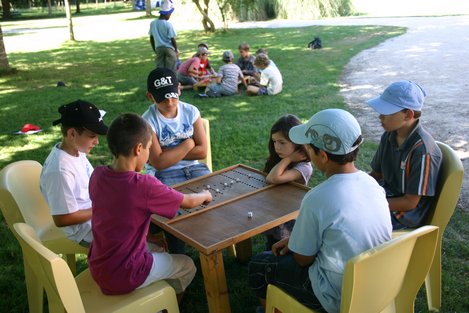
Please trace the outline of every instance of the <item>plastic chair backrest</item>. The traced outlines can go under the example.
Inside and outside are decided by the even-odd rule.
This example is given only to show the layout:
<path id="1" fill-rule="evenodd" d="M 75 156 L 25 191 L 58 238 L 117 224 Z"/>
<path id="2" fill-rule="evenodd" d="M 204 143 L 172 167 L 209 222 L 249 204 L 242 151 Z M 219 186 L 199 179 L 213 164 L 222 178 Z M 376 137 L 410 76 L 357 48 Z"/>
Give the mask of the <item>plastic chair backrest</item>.
<path id="1" fill-rule="evenodd" d="M 412 284 L 412 288 L 408 287 L 404 291 L 414 290 L 416 276 L 420 279 L 419 283 L 422 284 L 425 276 L 425 268 L 416 275 L 408 272 L 408 268 L 411 263 L 413 270 L 423 258 L 429 264 L 433 255 L 438 228 L 433 226 L 424 226 L 366 251 L 352 258 L 347 262 L 343 278 L 340 313 L 362 313 L 395 312 L 395 299 L 402 294 L 401 289 L 406 284 Z M 274 313 L 276 308 L 284 313 L 311 312 L 315 311 L 305 307 L 288 295 L 274 286 L 269 285 L 268 288 L 266 313 Z M 404 307 L 408 298 L 401 297 L 400 307 Z M 424 249 L 429 249 L 428 254 L 424 253 Z"/>
<path id="2" fill-rule="evenodd" d="M 43 241 L 51 238 L 64 237 L 63 232 L 58 228 L 54 224 L 48 205 L 40 191 L 40 174 L 42 170 L 42 165 L 36 161 L 27 160 L 11 163 L 1 170 L 0 175 L 0 188 L 8 190 L 15 200 L 17 205 L 9 208 L 18 208 L 23 218 L 24 222 L 32 226 L 38 235 Z"/>
<path id="3" fill-rule="evenodd" d="M 441 260 L 442 240 L 444 232 L 455 209 L 459 198 L 463 182 L 464 169 L 461 161 L 453 149 L 444 143 L 437 142 L 443 156 L 443 161 L 442 163 L 437 191 L 437 196 L 435 200 L 434 209 L 429 213 L 428 224 L 438 226 L 439 232 L 435 256 L 429 272 L 426 279 L 426 289 L 428 306 L 430 310 L 439 310 L 441 306 Z"/>
<path id="4" fill-rule="evenodd" d="M 18 236 L 23 253 L 23 257 L 31 268 L 38 280 L 40 280 L 47 293 L 50 312 L 64 312 L 64 310 L 70 313 L 74 312 L 81 313 L 85 312 L 78 288 L 74 278 L 66 262 L 61 258 L 43 245 L 32 227 L 24 223 L 17 223 L 13 226 Z"/>
<path id="5" fill-rule="evenodd" d="M 403 285 L 395 301 L 395 312 L 405 312 L 410 313 L 414 312 L 414 305 L 417 294 L 422 286 L 428 273 L 433 261 L 438 240 L 439 232 L 439 227 L 431 225 L 433 226 L 424 226 L 418 229 L 420 233 L 415 244 L 407 270 Z"/>
<path id="6" fill-rule="evenodd" d="M 372 313 L 381 312 L 391 305 L 398 294 L 403 283 L 408 265 L 411 258 L 415 243 L 422 230 L 419 229 L 402 236 L 393 239 L 374 248 L 368 250 L 354 257 L 347 262 L 344 272 L 342 287 L 341 304 L 341 313 Z"/>
<path id="7" fill-rule="evenodd" d="M 207 145 L 207 154 L 205 159 L 199 160 L 200 162 L 205 163 L 210 171 L 212 171 L 212 161 L 211 148 L 210 129 L 210 124 L 208 119 L 202 118 L 204 128 L 206 137 Z"/>
<path id="8" fill-rule="evenodd" d="M 442 165 L 440 171 L 439 181 L 437 189 L 437 195 L 435 202 L 434 209 L 429 213 L 428 224 L 438 226 L 440 229 L 440 237 L 442 237 L 444 231 L 450 219 L 453 214 L 459 198 L 462 186 L 464 173 L 464 169 L 461 161 L 453 149 L 444 143 L 438 142 L 437 143 L 443 155 Z"/>

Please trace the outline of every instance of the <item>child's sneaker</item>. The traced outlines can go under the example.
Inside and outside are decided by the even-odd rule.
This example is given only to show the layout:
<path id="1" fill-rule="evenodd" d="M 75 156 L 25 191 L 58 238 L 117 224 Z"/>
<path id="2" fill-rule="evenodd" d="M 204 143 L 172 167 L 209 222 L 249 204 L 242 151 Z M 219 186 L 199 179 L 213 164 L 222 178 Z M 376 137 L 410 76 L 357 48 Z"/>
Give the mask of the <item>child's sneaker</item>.
<path id="1" fill-rule="evenodd" d="M 198 97 L 203 98 L 208 98 L 209 96 L 207 94 L 203 93 L 199 94 L 198 93 Z"/>

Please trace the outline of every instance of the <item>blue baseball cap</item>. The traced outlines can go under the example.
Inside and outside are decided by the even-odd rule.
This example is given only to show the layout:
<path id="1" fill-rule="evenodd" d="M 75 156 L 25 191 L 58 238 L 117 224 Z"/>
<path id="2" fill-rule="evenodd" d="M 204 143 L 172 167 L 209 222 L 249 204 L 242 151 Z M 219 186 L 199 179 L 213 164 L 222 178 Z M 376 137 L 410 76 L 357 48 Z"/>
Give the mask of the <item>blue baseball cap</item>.
<path id="1" fill-rule="evenodd" d="M 381 95 L 367 102 L 374 110 L 383 115 L 390 115 L 398 112 L 404 109 L 409 109 L 415 111 L 421 111 L 426 93 L 422 87 L 413 81 L 402 80 L 393 83 L 387 87 Z"/>
<path id="2" fill-rule="evenodd" d="M 293 127 L 289 130 L 289 136 L 291 141 L 297 144 L 312 144 L 316 147 L 331 154 L 338 155 L 345 155 L 357 149 L 363 140 L 357 143 L 357 139 L 361 136 L 361 128 L 354 116 L 345 110 L 339 109 L 326 109 L 314 114 L 307 123 Z"/>

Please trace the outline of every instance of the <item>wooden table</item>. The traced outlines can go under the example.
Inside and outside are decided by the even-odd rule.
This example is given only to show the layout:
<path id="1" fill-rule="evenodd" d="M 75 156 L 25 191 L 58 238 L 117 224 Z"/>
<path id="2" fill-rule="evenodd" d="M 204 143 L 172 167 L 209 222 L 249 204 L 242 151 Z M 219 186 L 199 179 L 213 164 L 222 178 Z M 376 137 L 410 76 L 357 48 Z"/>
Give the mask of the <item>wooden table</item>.
<path id="1" fill-rule="evenodd" d="M 211 191 L 214 201 L 206 206 L 202 205 L 188 211 L 181 211 L 182 215 L 169 220 L 156 215 L 152 217 L 154 223 L 179 238 L 199 251 L 208 305 L 210 313 L 230 313 L 229 297 L 224 269 L 222 250 L 235 244 L 244 243 L 252 237 L 274 227 L 296 218 L 302 200 L 309 188 L 300 184 L 292 183 L 277 185 L 268 185 L 265 181 L 265 175 L 261 172 L 243 165 L 236 165 L 174 186 L 174 188 L 184 193 L 192 193 L 207 189 Z"/>

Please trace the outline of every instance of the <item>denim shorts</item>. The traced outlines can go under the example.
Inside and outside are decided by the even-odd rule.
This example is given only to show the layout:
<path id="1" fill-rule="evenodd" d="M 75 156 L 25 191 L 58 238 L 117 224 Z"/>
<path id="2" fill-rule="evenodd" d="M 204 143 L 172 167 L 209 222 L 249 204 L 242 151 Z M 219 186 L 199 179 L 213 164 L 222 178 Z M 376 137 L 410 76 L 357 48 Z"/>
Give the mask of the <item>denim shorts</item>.
<path id="1" fill-rule="evenodd" d="M 267 87 L 263 86 L 261 86 L 261 88 L 260 86 L 257 94 L 260 95 L 268 95 L 268 92 Z"/>
<path id="2" fill-rule="evenodd" d="M 248 266 L 249 278 L 249 285 L 258 297 L 262 299 L 266 298 L 267 285 L 272 284 L 278 287 L 296 299 L 304 305 L 320 312 L 325 312 L 322 307 L 319 301 L 313 292 L 308 272 L 309 266 L 302 267 L 294 261 L 293 253 L 289 253 L 283 256 L 275 256 L 270 252 L 264 252 L 253 257 Z"/>
<path id="3" fill-rule="evenodd" d="M 156 170 L 155 177 L 163 183 L 170 186 L 198 177 L 205 175 L 210 174 L 210 171 L 205 163 L 199 163 L 193 165 L 178 169 L 173 169 L 157 171 Z"/>
<path id="4" fill-rule="evenodd" d="M 227 88 L 223 85 L 221 84 L 217 84 L 213 83 L 208 86 L 208 89 L 212 91 L 221 95 L 228 96 L 230 96 L 236 94 L 236 91 L 231 90 Z"/>
<path id="5" fill-rule="evenodd" d="M 185 75 L 178 72 L 177 73 L 177 78 L 179 83 L 181 83 L 181 85 L 193 85 L 197 83 L 197 81 L 194 77 Z"/>

